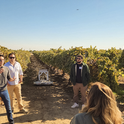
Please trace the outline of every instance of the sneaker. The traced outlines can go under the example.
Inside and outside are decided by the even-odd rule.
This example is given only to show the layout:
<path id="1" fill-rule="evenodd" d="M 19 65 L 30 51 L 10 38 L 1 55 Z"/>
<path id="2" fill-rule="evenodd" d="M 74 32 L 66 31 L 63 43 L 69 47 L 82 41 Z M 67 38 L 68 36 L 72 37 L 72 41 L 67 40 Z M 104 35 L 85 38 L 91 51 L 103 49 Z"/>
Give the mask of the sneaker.
<path id="1" fill-rule="evenodd" d="M 20 113 L 27 113 L 29 112 L 24 109 L 22 109 L 21 108 Z"/>
<path id="2" fill-rule="evenodd" d="M 79 104 L 75 103 L 70 107 L 73 108 L 79 107 Z"/>

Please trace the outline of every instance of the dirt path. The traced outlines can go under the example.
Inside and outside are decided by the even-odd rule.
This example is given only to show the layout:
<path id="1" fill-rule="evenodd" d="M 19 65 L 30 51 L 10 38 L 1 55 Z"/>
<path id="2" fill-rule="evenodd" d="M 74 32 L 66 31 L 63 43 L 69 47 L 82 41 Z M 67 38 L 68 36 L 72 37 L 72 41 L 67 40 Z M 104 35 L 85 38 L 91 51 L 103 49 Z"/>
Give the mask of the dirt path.
<path id="1" fill-rule="evenodd" d="M 26 73 L 24 81 L 26 84 L 25 86 L 23 83 L 22 87 L 22 91 L 23 101 L 25 108 L 26 109 L 28 110 L 28 114 L 23 114 L 18 112 L 17 100 L 15 99 L 14 101 L 15 105 L 15 112 L 13 116 L 14 118 L 15 124 L 59 124 L 69 124 L 69 123 L 71 119 L 80 109 L 81 108 L 71 109 L 70 107 L 73 103 L 72 98 L 72 94 L 64 89 L 60 84 L 67 81 L 60 75 L 57 75 L 57 77 L 54 73 L 50 72 L 50 76 L 51 80 L 56 81 L 53 86 L 33 86 L 33 81 L 36 81 L 37 77 L 38 70 L 44 68 L 48 68 L 44 66 L 46 65 L 41 65 L 41 63 L 37 61 L 37 60 L 32 54 L 31 61 L 32 61 L 30 65 L 29 63 L 29 67 Z M 8 120 L 7 119 L 5 108 L 4 106 L 0 105 L 0 124 L 7 124 Z"/>
<path id="2" fill-rule="evenodd" d="M 32 55 L 31 58 L 31 63 L 29 64 L 24 76 L 25 76 L 24 80 L 25 84 L 22 85 L 22 90 L 23 102 L 26 110 L 27 108 L 28 112 L 29 113 L 25 114 L 19 113 L 17 102 L 16 98 L 14 98 L 15 113 L 13 115 L 15 123 L 16 124 L 69 124 L 71 119 L 74 115 L 78 113 L 81 108 L 81 104 L 79 108 L 71 109 L 71 107 L 69 107 L 73 104 L 72 97 L 73 97 L 72 86 L 68 81 L 68 75 L 64 75 L 64 78 L 62 75 L 60 70 L 59 73 L 57 73 L 51 69 L 50 70 L 47 66 L 40 62 Z M 54 83 L 54 85 L 52 86 L 35 86 L 34 87 L 33 82 L 37 80 L 38 71 L 43 68 L 47 68 L 49 71 L 49 77 Z M 8 124 L 5 108 L 3 105 L 0 105 L 0 124 Z"/>

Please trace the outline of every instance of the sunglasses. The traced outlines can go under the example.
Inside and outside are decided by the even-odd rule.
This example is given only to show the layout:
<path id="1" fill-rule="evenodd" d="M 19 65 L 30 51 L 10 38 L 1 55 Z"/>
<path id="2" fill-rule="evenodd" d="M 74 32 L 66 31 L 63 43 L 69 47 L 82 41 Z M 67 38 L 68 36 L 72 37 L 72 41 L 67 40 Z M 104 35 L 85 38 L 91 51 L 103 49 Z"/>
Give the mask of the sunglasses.
<path id="1" fill-rule="evenodd" d="M 0 59 L 0 62 L 4 61 L 4 59 Z"/>
<path id="2" fill-rule="evenodd" d="M 10 59 L 14 59 L 16 57 L 9 57 Z"/>

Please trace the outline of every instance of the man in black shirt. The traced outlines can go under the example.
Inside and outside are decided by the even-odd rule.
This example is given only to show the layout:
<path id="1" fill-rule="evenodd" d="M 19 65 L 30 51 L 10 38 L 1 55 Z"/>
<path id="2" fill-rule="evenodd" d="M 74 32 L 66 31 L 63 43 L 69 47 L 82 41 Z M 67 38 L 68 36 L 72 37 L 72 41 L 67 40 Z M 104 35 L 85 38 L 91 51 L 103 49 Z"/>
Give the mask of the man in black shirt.
<path id="1" fill-rule="evenodd" d="M 78 93 L 80 89 L 81 95 L 82 107 L 86 100 L 86 92 L 88 83 L 89 83 L 90 76 L 89 72 L 90 74 L 89 68 L 87 64 L 83 62 L 83 57 L 82 55 L 78 55 L 76 58 L 76 62 L 78 63 L 72 65 L 70 76 L 70 79 L 73 84 L 73 86 L 74 98 L 73 96 L 74 104 L 70 107 L 72 108 L 79 107 L 78 100 L 79 102 Z"/>

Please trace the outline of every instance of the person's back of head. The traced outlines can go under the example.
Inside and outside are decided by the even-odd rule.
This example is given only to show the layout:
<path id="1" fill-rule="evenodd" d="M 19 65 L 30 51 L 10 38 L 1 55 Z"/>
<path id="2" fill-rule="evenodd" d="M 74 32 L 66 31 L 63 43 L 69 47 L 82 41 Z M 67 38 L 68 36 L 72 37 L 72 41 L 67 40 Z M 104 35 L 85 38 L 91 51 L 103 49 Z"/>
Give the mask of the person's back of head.
<path id="1" fill-rule="evenodd" d="M 90 114 L 91 115 L 93 120 L 95 124 L 97 124 L 97 121 L 96 123 L 95 118 L 98 118 L 100 122 L 100 124 L 121 124 L 122 122 L 121 111 L 118 109 L 114 94 L 113 93 L 111 89 L 107 86 L 105 84 L 98 82 L 94 82 L 96 83 L 93 83 L 87 97 L 87 101 L 86 105 L 82 110 L 81 112 L 85 112 Z"/>

